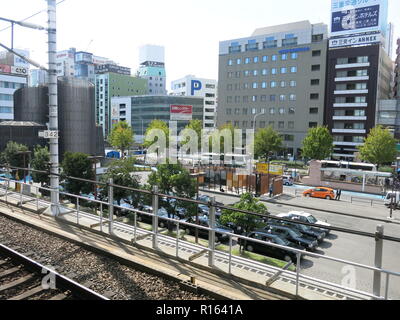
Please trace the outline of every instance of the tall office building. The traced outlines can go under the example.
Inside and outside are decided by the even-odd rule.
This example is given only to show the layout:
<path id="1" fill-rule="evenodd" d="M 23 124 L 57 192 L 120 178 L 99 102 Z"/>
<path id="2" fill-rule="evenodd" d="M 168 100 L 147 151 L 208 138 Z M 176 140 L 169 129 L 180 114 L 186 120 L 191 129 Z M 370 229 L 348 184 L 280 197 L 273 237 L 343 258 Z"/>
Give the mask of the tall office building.
<path id="1" fill-rule="evenodd" d="M 171 87 L 172 91 L 171 95 L 178 96 L 185 96 L 200 97 L 204 98 L 204 106 L 203 127 L 206 130 L 213 130 L 216 126 L 217 102 L 217 80 L 197 78 L 193 75 L 189 75 L 179 80 L 172 81 Z"/>
<path id="2" fill-rule="evenodd" d="M 46 85 L 48 82 L 48 75 L 47 71 L 39 69 L 32 69 L 31 71 L 30 69 L 29 86 L 32 87 L 36 87 Z"/>
<path id="3" fill-rule="evenodd" d="M 387 32 L 387 0 L 376 0 L 372 6 L 370 2 L 363 2 L 354 6 L 345 7 L 345 1 L 332 0 L 332 23 L 328 54 L 325 119 L 325 123 L 329 128 L 334 138 L 334 151 L 333 158 L 341 160 L 354 160 L 358 151 L 357 147 L 363 144 L 371 129 L 378 124 L 380 100 L 386 100 L 391 98 L 391 87 L 393 68 L 393 64 L 385 48 Z M 381 108 L 386 108 L 384 103 Z"/>
<path id="4" fill-rule="evenodd" d="M 0 121 L 9 120 L 14 120 L 14 100 L 13 96 L 15 91 L 28 85 L 29 64 L 17 56 L 8 52 L 0 52 Z M 20 54 L 29 57 L 29 52 L 24 50 L 15 50 Z"/>
<path id="5" fill-rule="evenodd" d="M 285 154 L 296 156 L 301 154 L 302 142 L 310 128 L 323 123 L 326 60 L 327 46 L 328 26 L 324 24 L 312 24 L 307 21 L 293 23 L 257 29 L 250 37 L 220 42 L 219 54 L 219 74 L 217 126 L 229 123 L 244 130 L 265 128 L 271 126 L 279 132 L 284 137 Z"/>
<path id="6" fill-rule="evenodd" d="M 152 95 L 167 95 L 166 84 L 165 54 L 165 50 L 163 46 L 150 45 L 146 45 L 139 48 L 139 62 L 138 77 L 148 80 L 148 90 L 147 94 Z"/>
<path id="7" fill-rule="evenodd" d="M 111 98 L 116 97 L 138 95 L 143 95 L 147 93 L 147 80 L 130 76 L 123 73 L 126 68 L 123 68 L 120 74 L 115 71 L 111 72 L 110 71 L 106 72 L 100 71 L 96 76 L 95 88 L 96 100 L 96 122 L 103 127 L 103 133 L 105 138 L 107 138 L 112 128 L 111 113 Z"/>

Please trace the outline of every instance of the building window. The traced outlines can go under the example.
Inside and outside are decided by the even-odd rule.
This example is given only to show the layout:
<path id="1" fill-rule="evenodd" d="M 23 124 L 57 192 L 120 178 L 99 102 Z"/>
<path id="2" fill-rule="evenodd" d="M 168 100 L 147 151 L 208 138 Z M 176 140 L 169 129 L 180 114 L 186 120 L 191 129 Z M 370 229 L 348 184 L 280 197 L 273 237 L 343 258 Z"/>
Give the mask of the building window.
<path id="1" fill-rule="evenodd" d="M 318 100 L 319 98 L 319 94 L 313 93 L 311 94 L 310 95 L 310 100 Z"/>
<path id="2" fill-rule="evenodd" d="M 297 73 L 297 66 L 295 66 L 293 67 L 290 68 L 291 73 Z"/>
<path id="3" fill-rule="evenodd" d="M 294 52 L 295 53 L 291 53 L 291 59 L 293 60 L 297 60 L 298 58 L 298 53 Z"/>
<path id="4" fill-rule="evenodd" d="M 243 103 L 247 103 L 249 99 L 248 98 L 250 97 L 247 96 L 243 96 Z"/>
<path id="5" fill-rule="evenodd" d="M 290 87 L 296 87 L 297 85 L 297 81 L 293 80 L 291 81 L 290 82 Z"/>
<path id="6" fill-rule="evenodd" d="M 263 56 L 262 59 L 263 64 L 264 63 L 268 62 L 268 56 Z"/>
<path id="7" fill-rule="evenodd" d="M 284 115 L 285 113 L 285 108 L 279 108 L 279 113 L 280 115 Z"/>
<path id="8" fill-rule="evenodd" d="M 278 128 L 280 129 L 284 129 L 284 122 L 282 121 L 281 120 L 278 124 Z"/>
<path id="9" fill-rule="evenodd" d="M 257 96 L 252 96 L 252 102 L 257 102 Z"/>
<path id="10" fill-rule="evenodd" d="M 257 109 L 256 108 L 252 108 L 252 115 L 256 115 L 257 113 Z"/>
<path id="11" fill-rule="evenodd" d="M 248 58 L 245 58 L 245 64 L 249 64 L 250 62 L 250 58 L 246 57 Z"/>
<path id="12" fill-rule="evenodd" d="M 281 102 L 286 101 L 286 96 L 284 95 L 280 95 L 280 100 Z"/>
<path id="13" fill-rule="evenodd" d="M 278 56 L 276 55 L 272 55 L 272 61 L 277 61 L 278 60 Z"/>
<path id="14" fill-rule="evenodd" d="M 266 122 L 264 121 L 260 121 L 260 128 L 265 128 L 266 126 Z"/>
<path id="15" fill-rule="evenodd" d="M 286 86 L 286 82 L 285 81 L 281 81 L 280 86 L 282 87 L 280 88 L 285 88 Z"/>
<path id="16" fill-rule="evenodd" d="M 232 110 L 229 108 L 227 109 L 226 110 L 226 115 L 231 115 L 232 114 Z"/>
<path id="17" fill-rule="evenodd" d="M 240 109 L 239 108 L 235 108 L 235 115 L 240 115 Z"/>
<path id="18" fill-rule="evenodd" d="M 247 108 L 243 108 L 243 115 L 247 115 L 248 113 L 248 109 Z"/>
<path id="19" fill-rule="evenodd" d="M 264 42 L 263 43 L 263 47 L 264 49 L 269 48 L 276 48 L 277 46 L 277 42 L 279 41 L 275 40 L 271 39 L 272 40 L 267 40 Z"/>
<path id="20" fill-rule="evenodd" d="M 237 63 L 237 65 L 241 65 L 242 60 L 240 59 L 242 58 L 238 58 L 236 61 Z"/>
<path id="21" fill-rule="evenodd" d="M 311 70 L 314 71 L 320 71 L 320 65 L 312 65 L 312 66 Z"/>
<path id="22" fill-rule="evenodd" d="M 316 122 L 310 122 L 309 124 L 309 128 L 314 128 L 318 126 L 318 123 Z"/>
<path id="23" fill-rule="evenodd" d="M 258 74 L 258 70 L 254 70 L 253 72 L 253 76 L 257 76 Z"/>
<path id="24" fill-rule="evenodd" d="M 318 85 L 320 84 L 320 80 L 318 79 L 312 79 L 311 82 L 312 87 L 313 86 Z"/>
<path id="25" fill-rule="evenodd" d="M 274 121 L 270 121 L 269 124 L 270 127 L 273 128 L 275 127 L 275 122 Z"/>
<path id="26" fill-rule="evenodd" d="M 250 71 L 249 70 L 245 70 L 244 73 L 244 77 L 248 77 L 250 73 Z"/>
<path id="27" fill-rule="evenodd" d="M 321 50 L 314 50 L 313 49 L 312 54 L 313 57 L 317 57 L 321 56 Z"/>
<path id="28" fill-rule="evenodd" d="M 263 102 L 267 101 L 267 96 L 265 95 L 261 95 L 261 101 Z"/>
<path id="29" fill-rule="evenodd" d="M 295 108 L 294 107 L 290 107 L 288 113 L 292 115 L 295 114 Z"/>
<path id="30" fill-rule="evenodd" d="M 296 101 L 296 95 L 294 94 L 290 94 L 290 99 L 288 100 L 292 101 Z"/>
<path id="31" fill-rule="evenodd" d="M 295 122 L 291 121 L 289 122 L 288 123 L 288 128 L 290 129 L 294 129 L 294 123 Z"/>
<path id="32" fill-rule="evenodd" d="M 258 87 L 258 83 L 256 82 L 254 82 L 252 87 L 254 88 L 252 89 L 257 89 Z"/>
<path id="33" fill-rule="evenodd" d="M 267 88 L 267 82 L 263 81 L 265 82 L 262 82 L 262 87 L 263 89 Z"/>
<path id="34" fill-rule="evenodd" d="M 278 73 L 278 69 L 276 68 L 272 68 L 271 73 L 272 75 L 276 75 Z"/>
<path id="35" fill-rule="evenodd" d="M 316 34 L 318 35 L 313 35 L 312 37 L 312 41 L 313 43 L 318 42 L 324 41 L 323 40 L 323 34 Z"/>
<path id="36" fill-rule="evenodd" d="M 270 100 L 271 102 L 275 102 L 276 100 L 276 95 L 270 95 Z"/>
<path id="37" fill-rule="evenodd" d="M 318 114 L 319 113 L 319 109 L 314 107 L 315 108 L 310 108 L 309 113 L 312 114 Z"/>
<path id="38" fill-rule="evenodd" d="M 253 63 L 258 63 L 259 61 L 259 57 L 257 56 L 253 58 Z"/>
<path id="39" fill-rule="evenodd" d="M 281 70 L 281 74 L 286 74 L 287 72 L 287 68 L 286 67 L 282 67 Z"/>
<path id="40" fill-rule="evenodd" d="M 288 46 L 294 46 L 298 44 L 298 39 L 296 38 L 291 38 L 287 39 L 283 39 L 282 41 L 282 45 L 283 47 Z"/>
<path id="41" fill-rule="evenodd" d="M 282 54 L 281 56 L 281 60 L 284 61 L 288 60 L 288 54 Z"/>
<path id="42" fill-rule="evenodd" d="M 275 108 L 270 108 L 269 111 L 270 115 L 274 115 L 275 113 Z"/>
<path id="43" fill-rule="evenodd" d="M 277 82 L 275 81 L 271 81 L 271 86 L 270 84 L 271 88 L 276 88 L 277 86 Z"/>
<path id="44" fill-rule="evenodd" d="M 268 69 L 263 69 L 262 71 L 262 75 L 267 75 L 268 73 Z"/>

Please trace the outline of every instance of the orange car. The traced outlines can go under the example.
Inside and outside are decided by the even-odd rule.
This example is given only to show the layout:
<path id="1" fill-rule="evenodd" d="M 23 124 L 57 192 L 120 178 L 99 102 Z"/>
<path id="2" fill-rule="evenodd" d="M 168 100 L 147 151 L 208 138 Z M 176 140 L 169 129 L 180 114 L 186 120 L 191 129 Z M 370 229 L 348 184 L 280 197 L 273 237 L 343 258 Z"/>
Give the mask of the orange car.
<path id="1" fill-rule="evenodd" d="M 303 194 L 306 197 L 320 198 L 323 199 L 331 200 L 335 199 L 335 193 L 333 189 L 324 187 L 318 187 L 318 188 L 306 190 Z"/>

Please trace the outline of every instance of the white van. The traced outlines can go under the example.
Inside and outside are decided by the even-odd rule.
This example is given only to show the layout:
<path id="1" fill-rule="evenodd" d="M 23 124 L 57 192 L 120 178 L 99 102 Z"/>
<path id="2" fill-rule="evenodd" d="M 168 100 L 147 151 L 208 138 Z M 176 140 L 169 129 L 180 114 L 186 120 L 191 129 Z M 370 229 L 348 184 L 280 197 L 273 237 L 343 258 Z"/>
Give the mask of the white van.
<path id="1" fill-rule="evenodd" d="M 400 201 L 400 192 L 388 192 L 384 201 L 385 206 L 390 207 L 390 206 L 392 202 L 391 198 L 393 197 L 393 203 L 397 206 L 395 207 L 399 207 Z"/>

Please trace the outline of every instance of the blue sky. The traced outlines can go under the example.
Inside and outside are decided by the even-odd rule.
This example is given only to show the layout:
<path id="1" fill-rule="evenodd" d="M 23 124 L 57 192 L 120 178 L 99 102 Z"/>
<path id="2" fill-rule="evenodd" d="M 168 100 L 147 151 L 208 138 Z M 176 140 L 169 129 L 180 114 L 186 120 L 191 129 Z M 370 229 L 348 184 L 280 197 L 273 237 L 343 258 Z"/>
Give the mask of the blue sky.
<path id="1" fill-rule="evenodd" d="M 131 67 L 135 71 L 138 65 L 138 47 L 144 44 L 157 44 L 166 46 L 166 55 L 168 90 L 171 81 L 192 73 L 199 77 L 218 79 L 218 51 L 219 41 L 249 36 L 256 28 L 308 19 L 312 23 L 329 22 L 331 0 L 162 0 L 137 1 L 133 0 L 66 0 L 58 6 L 58 49 L 62 50 L 71 47 L 92 52 L 98 55 L 107 57 L 125 66 Z M 42 32 L 17 27 L 14 46 L 32 49 L 31 57 L 43 64 L 47 63 L 46 48 L 46 35 Z M 46 0 L 2 0 L 8 4 L 1 7 L 0 16 L 20 20 L 46 8 Z M 400 1 L 390 0 L 389 21 L 395 22 L 396 38 L 400 36 Z M 46 14 L 42 13 L 28 21 L 46 25 Z M 1 31 L 0 42 L 10 44 L 10 31 Z M 8 25 L 0 22 L 0 30 Z"/>

